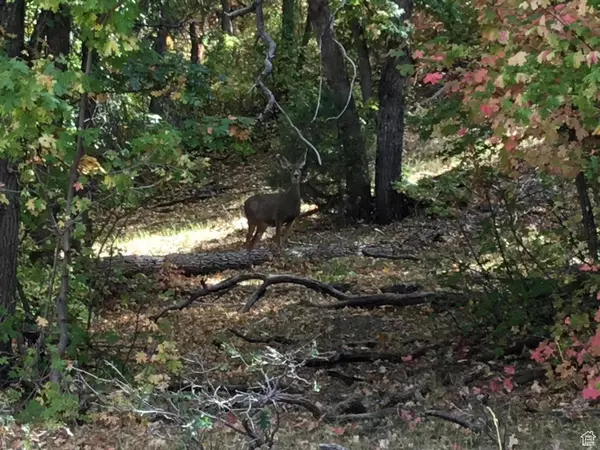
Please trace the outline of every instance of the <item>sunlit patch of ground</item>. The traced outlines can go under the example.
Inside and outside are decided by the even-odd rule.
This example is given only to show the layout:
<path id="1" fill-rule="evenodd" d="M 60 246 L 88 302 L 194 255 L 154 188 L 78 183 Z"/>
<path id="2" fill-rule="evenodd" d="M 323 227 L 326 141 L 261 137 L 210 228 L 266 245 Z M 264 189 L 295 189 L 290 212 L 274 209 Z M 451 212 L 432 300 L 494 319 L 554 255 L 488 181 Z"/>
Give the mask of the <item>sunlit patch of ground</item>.
<path id="1" fill-rule="evenodd" d="M 247 219 L 240 214 L 236 216 L 230 214 L 225 218 L 215 218 L 202 224 L 189 223 L 188 227 L 180 224 L 177 228 L 170 228 L 167 222 L 165 230 L 150 231 L 138 230 L 124 236 L 115 242 L 115 248 L 124 255 L 149 255 L 158 256 L 175 253 L 185 253 L 194 251 L 207 250 L 217 247 L 227 247 L 236 242 L 241 246 L 247 229 Z M 306 212 L 316 206 L 309 204 L 302 204 L 301 212 Z M 268 239 L 274 232 L 270 228 L 264 236 Z M 190 208 L 199 207 L 198 205 L 189 205 Z"/>

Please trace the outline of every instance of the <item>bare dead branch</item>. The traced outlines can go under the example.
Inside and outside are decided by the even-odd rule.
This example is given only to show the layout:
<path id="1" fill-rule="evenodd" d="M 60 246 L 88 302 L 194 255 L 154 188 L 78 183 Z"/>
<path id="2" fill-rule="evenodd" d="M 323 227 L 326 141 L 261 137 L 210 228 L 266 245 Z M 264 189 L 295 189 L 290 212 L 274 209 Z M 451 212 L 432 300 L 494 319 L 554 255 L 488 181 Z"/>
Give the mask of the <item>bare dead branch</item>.
<path id="1" fill-rule="evenodd" d="M 255 0 L 254 2 L 249 5 L 242 8 L 240 8 L 230 12 L 225 12 L 224 14 L 228 16 L 228 17 L 232 19 L 243 16 L 256 11 L 257 7 L 259 3 L 262 3 L 262 0 Z"/>
<path id="2" fill-rule="evenodd" d="M 263 338 L 257 338 L 248 336 L 237 330 L 228 327 L 227 331 L 249 343 L 258 343 L 269 344 L 273 343 L 286 344 L 293 344 L 294 341 L 283 336 L 275 336 Z"/>
<path id="3" fill-rule="evenodd" d="M 469 429 L 475 432 L 482 432 L 485 428 L 486 424 L 481 418 L 477 418 L 475 421 L 471 421 L 448 412 L 433 410 L 429 410 L 422 413 L 426 416 L 434 417 L 442 419 L 459 425 L 467 429 Z"/>
<path id="4" fill-rule="evenodd" d="M 353 74 L 349 84 L 348 96 L 345 105 L 337 116 L 325 119 L 325 121 L 334 120 L 338 120 L 346 111 L 352 99 L 352 89 L 357 77 L 357 67 L 353 60 L 349 57 L 345 48 L 334 36 L 334 25 L 335 19 L 339 11 L 346 6 L 347 0 L 343 0 L 337 9 L 331 14 L 329 23 L 319 38 L 319 50 L 321 53 L 322 42 L 324 34 L 328 31 L 330 32 L 332 41 L 339 47 L 344 59 L 349 62 L 353 69 Z M 322 75 L 322 56 L 320 56 L 320 68 L 319 89 L 317 103 L 312 121 L 314 122 L 317 118 L 320 107 L 322 95 L 323 78 Z"/>
<path id="5" fill-rule="evenodd" d="M 336 444 L 319 444 L 319 450 L 348 450 L 348 449 L 340 445 Z"/>
<path id="6" fill-rule="evenodd" d="M 330 367 L 338 365 L 366 362 L 386 361 L 403 364 L 407 362 L 412 361 L 424 355 L 428 352 L 436 349 L 440 347 L 443 343 L 437 343 L 421 347 L 413 351 L 404 353 L 378 352 L 370 352 L 366 351 L 356 352 L 339 352 L 329 356 L 323 357 L 314 357 L 303 361 L 304 366 L 316 368 Z"/>
<path id="7" fill-rule="evenodd" d="M 326 308 L 340 309 L 346 307 L 372 308 L 385 305 L 400 306 L 405 306 L 421 304 L 436 299 L 452 297 L 458 297 L 458 294 L 446 292 L 427 292 L 400 294 L 388 293 L 369 295 L 354 295 L 343 292 L 328 284 L 314 279 L 291 275 L 272 275 L 257 273 L 247 273 L 234 276 L 214 285 L 203 288 L 195 292 L 185 302 L 167 307 L 157 314 L 150 318 L 155 321 L 162 317 L 170 311 L 181 310 L 189 306 L 195 301 L 201 298 L 215 293 L 228 291 L 244 281 L 253 280 L 263 280 L 262 284 L 251 296 L 239 312 L 248 312 L 266 293 L 269 287 L 278 284 L 297 284 L 340 300 L 340 302 L 327 305 L 316 305 Z"/>

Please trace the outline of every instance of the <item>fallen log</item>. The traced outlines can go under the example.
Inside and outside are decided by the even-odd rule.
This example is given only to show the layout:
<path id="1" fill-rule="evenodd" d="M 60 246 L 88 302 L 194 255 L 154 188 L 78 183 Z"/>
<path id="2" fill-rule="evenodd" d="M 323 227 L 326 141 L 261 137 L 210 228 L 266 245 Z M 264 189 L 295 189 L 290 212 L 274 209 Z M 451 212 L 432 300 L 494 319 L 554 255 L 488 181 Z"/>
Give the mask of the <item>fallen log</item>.
<path id="1" fill-rule="evenodd" d="M 180 270 L 187 276 L 205 275 L 226 270 L 239 270 L 261 265 L 270 261 L 275 257 L 274 253 L 267 248 L 249 250 L 245 249 L 226 251 L 220 251 L 189 254 L 172 254 L 163 256 L 137 255 L 116 256 L 102 258 L 99 262 L 99 269 L 103 271 L 110 270 L 116 270 L 128 277 L 139 273 L 148 274 L 156 273 L 168 265 Z M 342 244 L 323 244 L 308 246 L 300 246 L 282 250 L 282 257 L 297 258 L 308 260 L 355 256 L 362 256 L 382 258 L 414 260 L 419 259 L 413 255 L 402 254 L 398 249 L 391 249 L 389 245 L 376 246 L 372 245 Z"/>
<path id="2" fill-rule="evenodd" d="M 156 273 L 168 266 L 172 267 L 189 276 L 210 274 L 226 270 L 242 269 L 266 263 L 273 258 L 273 254 L 267 249 L 255 249 L 251 250 L 211 252 L 191 254 L 172 254 L 164 256 L 133 255 L 109 257 L 101 259 L 99 263 L 99 269 L 103 271 L 108 270 L 118 271 L 126 276 L 131 276 L 139 273 L 148 274 Z"/>

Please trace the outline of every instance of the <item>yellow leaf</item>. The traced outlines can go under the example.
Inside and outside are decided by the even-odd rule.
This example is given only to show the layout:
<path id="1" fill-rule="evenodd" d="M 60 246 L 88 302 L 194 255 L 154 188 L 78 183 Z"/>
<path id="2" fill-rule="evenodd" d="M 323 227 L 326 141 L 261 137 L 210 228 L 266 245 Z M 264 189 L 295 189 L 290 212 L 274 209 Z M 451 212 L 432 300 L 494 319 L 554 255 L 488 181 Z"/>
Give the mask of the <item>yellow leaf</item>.
<path id="1" fill-rule="evenodd" d="M 40 85 L 46 88 L 47 91 L 52 91 L 54 86 L 56 82 L 51 76 L 43 74 L 37 74 L 36 77 L 36 82 Z"/>
<path id="2" fill-rule="evenodd" d="M 494 82 L 494 85 L 499 88 L 502 89 L 506 86 L 505 85 L 503 78 L 503 75 L 499 75 Z"/>
<path id="3" fill-rule="evenodd" d="M 120 52 L 120 50 L 119 46 L 116 41 L 112 40 L 109 40 L 106 44 L 104 50 L 104 54 L 108 56 L 112 54 L 116 54 L 117 56 Z"/>
<path id="4" fill-rule="evenodd" d="M 26 202 L 26 208 L 31 212 L 35 211 L 35 199 L 31 198 Z"/>
<path id="5" fill-rule="evenodd" d="M 1 193 L 0 194 L 0 204 L 2 204 L 9 205 L 9 201 L 5 194 Z"/>
<path id="6" fill-rule="evenodd" d="M 526 59 L 528 55 L 525 51 L 521 51 L 519 52 L 508 59 L 508 65 L 511 66 L 522 66 L 526 63 Z"/>
<path id="7" fill-rule="evenodd" d="M 517 73 L 515 78 L 517 83 L 521 83 L 523 84 L 527 83 L 528 79 L 527 75 L 523 73 Z"/>
<path id="8" fill-rule="evenodd" d="M 115 186 L 115 184 L 114 180 L 111 176 L 107 175 L 106 175 L 104 179 L 104 183 L 108 189 L 109 189 Z"/>
<path id="9" fill-rule="evenodd" d="M 48 326 L 49 322 L 46 318 L 39 316 L 36 319 L 36 323 L 39 327 L 44 328 Z"/>
<path id="10" fill-rule="evenodd" d="M 52 149 L 56 147 L 56 141 L 53 136 L 52 136 L 48 134 L 44 134 L 38 138 L 38 141 L 40 145 L 43 149 Z"/>
<path id="11" fill-rule="evenodd" d="M 595 129 L 592 134 L 595 135 L 600 135 L 600 125 L 598 125 Z"/>
<path id="12" fill-rule="evenodd" d="M 106 172 L 100 164 L 97 159 L 93 157 L 88 155 L 84 155 L 81 159 L 79 165 L 79 171 L 85 175 L 90 174 L 99 173 L 106 174 Z"/>
<path id="13" fill-rule="evenodd" d="M 144 352 L 137 352 L 135 358 L 137 363 L 140 364 L 145 363 L 148 361 L 148 357 L 146 353 Z"/>

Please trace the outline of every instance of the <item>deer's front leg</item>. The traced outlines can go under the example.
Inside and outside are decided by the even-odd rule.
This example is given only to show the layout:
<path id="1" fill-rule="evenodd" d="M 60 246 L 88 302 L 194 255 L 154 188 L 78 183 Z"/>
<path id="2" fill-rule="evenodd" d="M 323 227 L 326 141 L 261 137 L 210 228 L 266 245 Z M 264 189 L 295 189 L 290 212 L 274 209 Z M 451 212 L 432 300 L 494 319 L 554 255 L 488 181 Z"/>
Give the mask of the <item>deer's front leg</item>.
<path id="1" fill-rule="evenodd" d="M 285 227 L 282 234 L 282 239 L 284 243 L 285 244 L 289 235 L 289 233 L 294 224 L 295 220 L 293 220 L 289 222 L 288 223 Z"/>
<path id="2" fill-rule="evenodd" d="M 275 241 L 278 249 L 281 250 L 281 223 L 280 221 L 276 221 L 276 230 Z"/>

